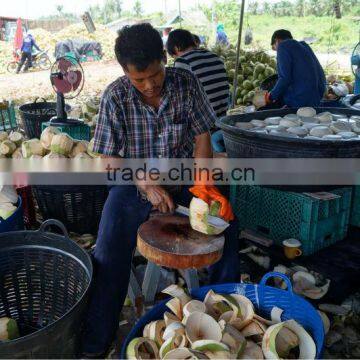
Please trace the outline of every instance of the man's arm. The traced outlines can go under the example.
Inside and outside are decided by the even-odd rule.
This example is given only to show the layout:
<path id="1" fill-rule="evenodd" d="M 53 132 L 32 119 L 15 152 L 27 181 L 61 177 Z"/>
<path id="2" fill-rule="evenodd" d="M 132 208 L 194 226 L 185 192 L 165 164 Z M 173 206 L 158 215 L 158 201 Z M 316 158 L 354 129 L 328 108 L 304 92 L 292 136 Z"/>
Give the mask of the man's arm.
<path id="1" fill-rule="evenodd" d="M 279 78 L 274 88 L 270 93 L 270 99 L 274 101 L 280 99 L 286 92 L 291 82 L 292 76 L 291 70 L 292 66 L 292 60 L 290 55 L 288 51 L 284 45 L 280 44 L 278 49 L 277 60 L 278 76 Z"/>
<path id="2" fill-rule="evenodd" d="M 195 139 L 195 144 L 194 157 L 199 159 L 204 158 L 212 158 L 213 156 L 210 134 L 208 131 L 204 133 L 196 136 Z"/>
<path id="3" fill-rule="evenodd" d="M 42 51 L 41 50 L 36 43 L 34 39 L 32 40 L 32 44 L 38 51 Z"/>

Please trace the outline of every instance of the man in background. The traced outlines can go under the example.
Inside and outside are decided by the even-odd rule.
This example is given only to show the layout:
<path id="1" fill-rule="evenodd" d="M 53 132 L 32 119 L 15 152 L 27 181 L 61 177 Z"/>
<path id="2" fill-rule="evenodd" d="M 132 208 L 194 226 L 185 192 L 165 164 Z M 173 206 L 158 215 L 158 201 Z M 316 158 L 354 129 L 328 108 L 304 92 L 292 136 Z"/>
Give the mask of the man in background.
<path id="1" fill-rule="evenodd" d="M 217 26 L 216 41 L 216 45 L 221 45 L 227 47 L 230 45 L 228 38 L 225 32 L 224 25 L 222 24 L 218 24 Z"/>
<path id="2" fill-rule="evenodd" d="M 32 67 L 32 51 L 34 46 L 38 51 L 42 51 L 41 50 L 36 43 L 31 33 L 28 32 L 26 36 L 23 41 L 21 49 L 21 57 L 20 62 L 17 69 L 17 73 L 18 73 L 22 70 L 21 69 L 25 62 L 26 62 L 24 69 L 24 71 L 27 71 L 29 67 Z"/>
<path id="3" fill-rule="evenodd" d="M 174 67 L 181 68 L 190 71 L 198 78 L 203 87 L 211 105 L 218 119 L 226 114 L 229 102 L 229 82 L 223 61 L 215 54 L 205 49 L 199 49 L 195 38 L 189 31 L 182 29 L 175 29 L 169 35 L 167 45 L 167 51 L 175 60 Z"/>
<path id="4" fill-rule="evenodd" d="M 170 31 L 171 33 L 172 28 L 171 27 L 167 27 L 163 29 L 163 34 L 162 38 L 163 44 L 165 47 L 168 39 L 168 38 Z"/>
<path id="5" fill-rule="evenodd" d="M 274 88 L 269 92 L 262 92 L 255 95 L 253 102 L 257 108 L 271 105 L 276 102 L 278 107 L 285 106 L 290 107 L 319 106 L 324 94 L 326 85 L 326 80 L 324 72 L 316 56 L 308 44 L 294 40 L 290 31 L 281 29 L 274 32 L 272 36 L 271 43 L 272 49 L 277 52 L 277 64 L 278 80 Z"/>

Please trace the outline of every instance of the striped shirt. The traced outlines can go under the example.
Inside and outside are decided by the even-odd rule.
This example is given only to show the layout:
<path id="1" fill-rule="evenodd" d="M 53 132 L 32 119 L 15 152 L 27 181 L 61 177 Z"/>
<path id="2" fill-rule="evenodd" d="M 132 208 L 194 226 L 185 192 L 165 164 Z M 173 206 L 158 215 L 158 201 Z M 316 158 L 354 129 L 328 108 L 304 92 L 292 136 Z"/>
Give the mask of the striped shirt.
<path id="1" fill-rule="evenodd" d="M 215 124 L 216 116 L 198 79 L 191 73 L 182 69 L 166 68 L 165 79 L 161 96 L 160 105 L 158 111 L 143 102 L 139 93 L 132 85 L 126 76 L 120 77 L 107 87 L 101 99 L 99 114 L 94 137 L 94 152 L 110 156 L 119 156 L 127 158 L 192 158 L 195 136 L 208 132 Z"/>
<path id="2" fill-rule="evenodd" d="M 174 66 L 178 68 L 182 68 L 193 72 L 198 78 L 203 86 L 212 107 L 218 118 L 225 116 L 228 108 L 229 100 L 229 82 L 223 61 L 215 54 L 205 49 L 196 49 L 188 52 L 177 58 Z"/>

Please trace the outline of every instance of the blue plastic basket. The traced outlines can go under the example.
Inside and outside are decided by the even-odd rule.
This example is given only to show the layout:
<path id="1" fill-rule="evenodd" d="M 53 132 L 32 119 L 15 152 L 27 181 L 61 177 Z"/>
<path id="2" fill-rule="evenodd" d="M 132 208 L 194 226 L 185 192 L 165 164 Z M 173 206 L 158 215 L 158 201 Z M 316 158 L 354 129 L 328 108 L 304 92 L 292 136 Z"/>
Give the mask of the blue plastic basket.
<path id="1" fill-rule="evenodd" d="M 322 321 L 319 315 L 312 305 L 304 299 L 293 293 L 291 282 L 285 275 L 275 272 L 270 272 L 263 277 L 259 285 L 245 284 L 228 284 L 207 286 L 192 291 L 193 298 L 203 300 L 208 291 L 211 289 L 218 293 L 228 294 L 235 293 L 244 295 L 251 300 L 257 312 L 261 315 L 270 319 L 271 311 L 275 306 L 283 310 L 281 317 L 282 321 L 293 319 L 302 325 L 312 336 L 316 345 L 316 357 L 321 358 L 324 342 L 324 330 Z M 145 325 L 152 321 L 162 319 L 164 312 L 169 310 L 165 305 L 168 300 L 165 300 L 156 305 L 146 314 L 139 320 L 130 332 L 124 342 L 121 351 L 121 359 L 126 359 L 126 348 L 130 341 L 134 338 L 142 335 L 142 331 Z M 287 283 L 287 290 L 283 290 L 267 286 L 266 283 L 270 277 L 280 277 Z"/>
<path id="2" fill-rule="evenodd" d="M 0 233 L 12 231 L 24 230 L 24 222 L 23 215 L 22 200 L 20 196 L 19 195 L 17 206 L 17 210 L 8 218 L 6 220 L 0 221 Z"/>

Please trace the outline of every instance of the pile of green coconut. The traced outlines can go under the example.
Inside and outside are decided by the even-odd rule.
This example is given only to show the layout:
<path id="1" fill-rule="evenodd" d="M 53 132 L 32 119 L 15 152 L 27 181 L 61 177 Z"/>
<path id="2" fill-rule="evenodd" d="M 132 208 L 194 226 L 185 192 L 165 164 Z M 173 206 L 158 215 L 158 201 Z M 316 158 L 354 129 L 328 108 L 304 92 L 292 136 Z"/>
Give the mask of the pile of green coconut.
<path id="1" fill-rule="evenodd" d="M 237 78 L 236 105 L 247 105 L 251 103 L 256 89 L 258 89 L 263 81 L 276 73 L 276 60 L 265 52 L 260 50 L 256 51 L 245 51 L 241 50 L 239 61 L 239 70 Z M 220 46 L 216 46 L 211 50 L 223 59 L 231 85 L 234 81 L 236 62 L 236 50 L 231 45 L 227 50 Z M 232 92 L 232 84 L 231 87 L 231 94 Z"/>
<path id="2" fill-rule="evenodd" d="M 294 320 L 281 321 L 281 310 L 273 311 L 273 320 L 265 319 L 257 314 L 251 301 L 245 296 L 238 294 L 218 294 L 210 290 L 203 301 L 192 299 L 179 285 L 171 285 L 162 292 L 173 297 L 165 304 L 169 310 L 164 313 L 162 319 L 152 321 L 145 326 L 141 337 L 135 338 L 128 344 L 126 354 L 127 359 L 280 359 L 314 359 L 316 355 L 316 346 L 311 336 L 299 323 Z"/>

